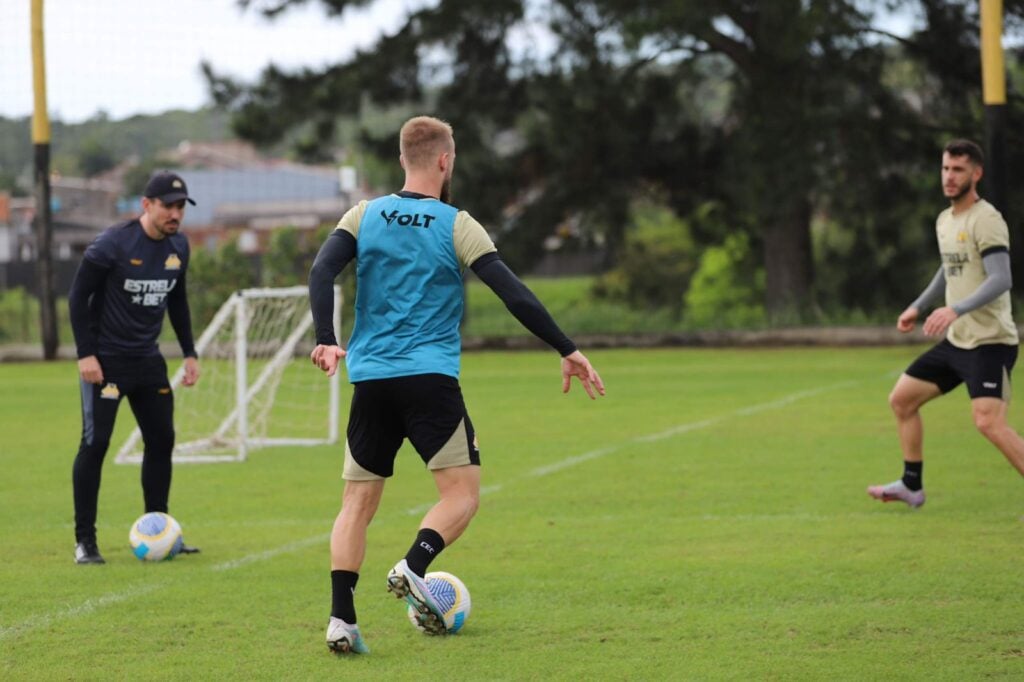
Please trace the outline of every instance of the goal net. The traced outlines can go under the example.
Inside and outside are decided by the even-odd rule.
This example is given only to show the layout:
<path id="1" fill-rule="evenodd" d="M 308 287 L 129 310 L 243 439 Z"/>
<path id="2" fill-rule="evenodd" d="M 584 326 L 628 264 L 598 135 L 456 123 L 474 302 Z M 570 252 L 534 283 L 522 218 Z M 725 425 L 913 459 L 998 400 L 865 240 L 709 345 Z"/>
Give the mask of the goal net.
<path id="1" fill-rule="evenodd" d="M 328 379 L 307 360 L 316 343 L 306 286 L 238 290 L 221 307 L 196 343 L 201 369 L 199 381 L 192 387 L 182 387 L 183 367 L 170 380 L 174 390 L 176 444 L 172 455 L 176 462 L 244 461 L 251 450 L 269 446 L 305 446 L 338 442 L 339 373 Z M 137 427 L 115 456 L 118 463 L 141 463 L 143 443 Z M 340 337 L 341 292 L 335 286 L 335 335 Z"/>

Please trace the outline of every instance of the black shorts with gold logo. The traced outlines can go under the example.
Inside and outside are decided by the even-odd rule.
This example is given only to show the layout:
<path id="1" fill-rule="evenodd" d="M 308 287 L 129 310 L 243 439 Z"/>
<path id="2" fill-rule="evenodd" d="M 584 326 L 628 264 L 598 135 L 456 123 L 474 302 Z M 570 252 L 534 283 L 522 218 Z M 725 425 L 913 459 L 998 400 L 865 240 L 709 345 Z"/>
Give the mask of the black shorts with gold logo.
<path id="1" fill-rule="evenodd" d="M 355 384 L 348 421 L 344 475 L 345 480 L 373 480 L 393 476 L 395 458 L 404 438 L 408 439 L 429 469 L 433 470 L 480 463 L 474 430 L 466 409 L 458 379 L 437 373 L 402 377 L 363 381 Z"/>
<path id="2" fill-rule="evenodd" d="M 943 393 L 948 393 L 962 383 L 966 384 L 970 398 L 993 397 L 1008 401 L 1010 397 L 1010 374 L 1017 358 L 1018 346 L 1002 344 L 985 344 L 972 349 L 960 349 L 945 339 L 918 357 L 904 372 L 909 376 L 936 384 Z"/>

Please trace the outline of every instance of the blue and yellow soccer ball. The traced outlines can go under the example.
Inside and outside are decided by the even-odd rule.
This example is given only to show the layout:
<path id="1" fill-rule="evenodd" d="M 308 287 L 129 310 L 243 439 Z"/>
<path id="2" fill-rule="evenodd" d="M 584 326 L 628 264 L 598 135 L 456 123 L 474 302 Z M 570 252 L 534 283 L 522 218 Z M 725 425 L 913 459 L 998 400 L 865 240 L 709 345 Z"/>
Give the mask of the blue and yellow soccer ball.
<path id="1" fill-rule="evenodd" d="M 471 604 L 470 593 L 462 581 L 457 577 L 449 573 L 441 571 L 427 572 L 424 577 L 429 591 L 444 612 L 443 617 L 446 628 L 448 634 L 455 634 L 463 627 L 470 614 Z M 419 623 L 417 610 L 410 605 L 407 610 L 408 618 L 417 629 L 426 632 Z"/>
<path id="2" fill-rule="evenodd" d="M 138 559 L 146 561 L 161 561 L 171 559 L 179 553 L 183 545 L 182 529 L 179 523 L 168 514 L 159 512 L 149 512 L 138 518 L 132 525 L 129 535 L 129 540 L 134 554 Z"/>

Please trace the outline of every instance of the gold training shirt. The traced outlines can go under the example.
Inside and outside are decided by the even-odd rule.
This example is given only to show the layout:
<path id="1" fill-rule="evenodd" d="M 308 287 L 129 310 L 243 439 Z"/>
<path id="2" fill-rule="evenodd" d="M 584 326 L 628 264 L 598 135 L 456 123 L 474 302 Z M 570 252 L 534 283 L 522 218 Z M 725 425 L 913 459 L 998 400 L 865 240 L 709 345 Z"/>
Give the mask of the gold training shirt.
<path id="1" fill-rule="evenodd" d="M 986 200 L 978 200 L 970 209 L 955 215 L 950 207 L 939 214 L 936 224 L 936 233 L 946 281 L 946 304 L 951 306 L 971 295 L 987 277 L 982 261 L 983 255 L 995 250 L 1009 250 L 1009 228 L 1000 213 Z M 957 318 L 947 331 L 947 339 L 956 347 L 968 349 L 987 344 L 1018 344 L 1018 333 L 1012 318 L 1010 294 L 1008 290 L 992 301 Z"/>

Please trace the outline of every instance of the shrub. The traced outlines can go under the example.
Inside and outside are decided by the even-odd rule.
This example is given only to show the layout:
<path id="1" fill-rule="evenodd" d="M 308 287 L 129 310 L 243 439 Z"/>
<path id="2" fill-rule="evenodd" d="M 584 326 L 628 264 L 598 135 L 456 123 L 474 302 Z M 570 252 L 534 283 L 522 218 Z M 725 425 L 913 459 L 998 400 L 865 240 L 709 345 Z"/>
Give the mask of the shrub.
<path id="1" fill-rule="evenodd" d="M 692 235 L 690 224 L 663 205 L 646 201 L 637 203 L 631 211 L 633 223 L 626 232 L 622 253 L 617 266 L 598 279 L 594 291 L 596 296 L 616 300 L 623 300 L 636 307 L 649 310 L 667 307 L 677 319 L 682 312 L 683 296 L 698 265 L 697 251 Z"/>
<path id="2" fill-rule="evenodd" d="M 736 233 L 728 236 L 722 245 L 706 248 L 701 257 L 699 267 L 693 277 L 685 297 L 685 318 L 689 326 L 701 328 L 734 328 L 764 326 L 766 319 L 763 305 L 764 271 L 755 266 L 749 240 L 745 234 Z"/>
<path id="3" fill-rule="evenodd" d="M 204 329 L 219 308 L 234 291 L 258 285 L 257 270 L 252 259 L 239 251 L 236 238 L 222 244 L 213 252 L 200 248 L 192 251 L 188 272 L 188 292 L 193 330 L 197 333 Z"/>
<path id="4" fill-rule="evenodd" d="M 41 340 L 39 300 L 20 286 L 6 290 L 0 289 L 0 343 L 35 343 Z M 56 302 L 56 318 L 58 329 L 58 338 L 61 343 L 74 343 L 70 323 L 66 298 L 58 298 Z"/>

